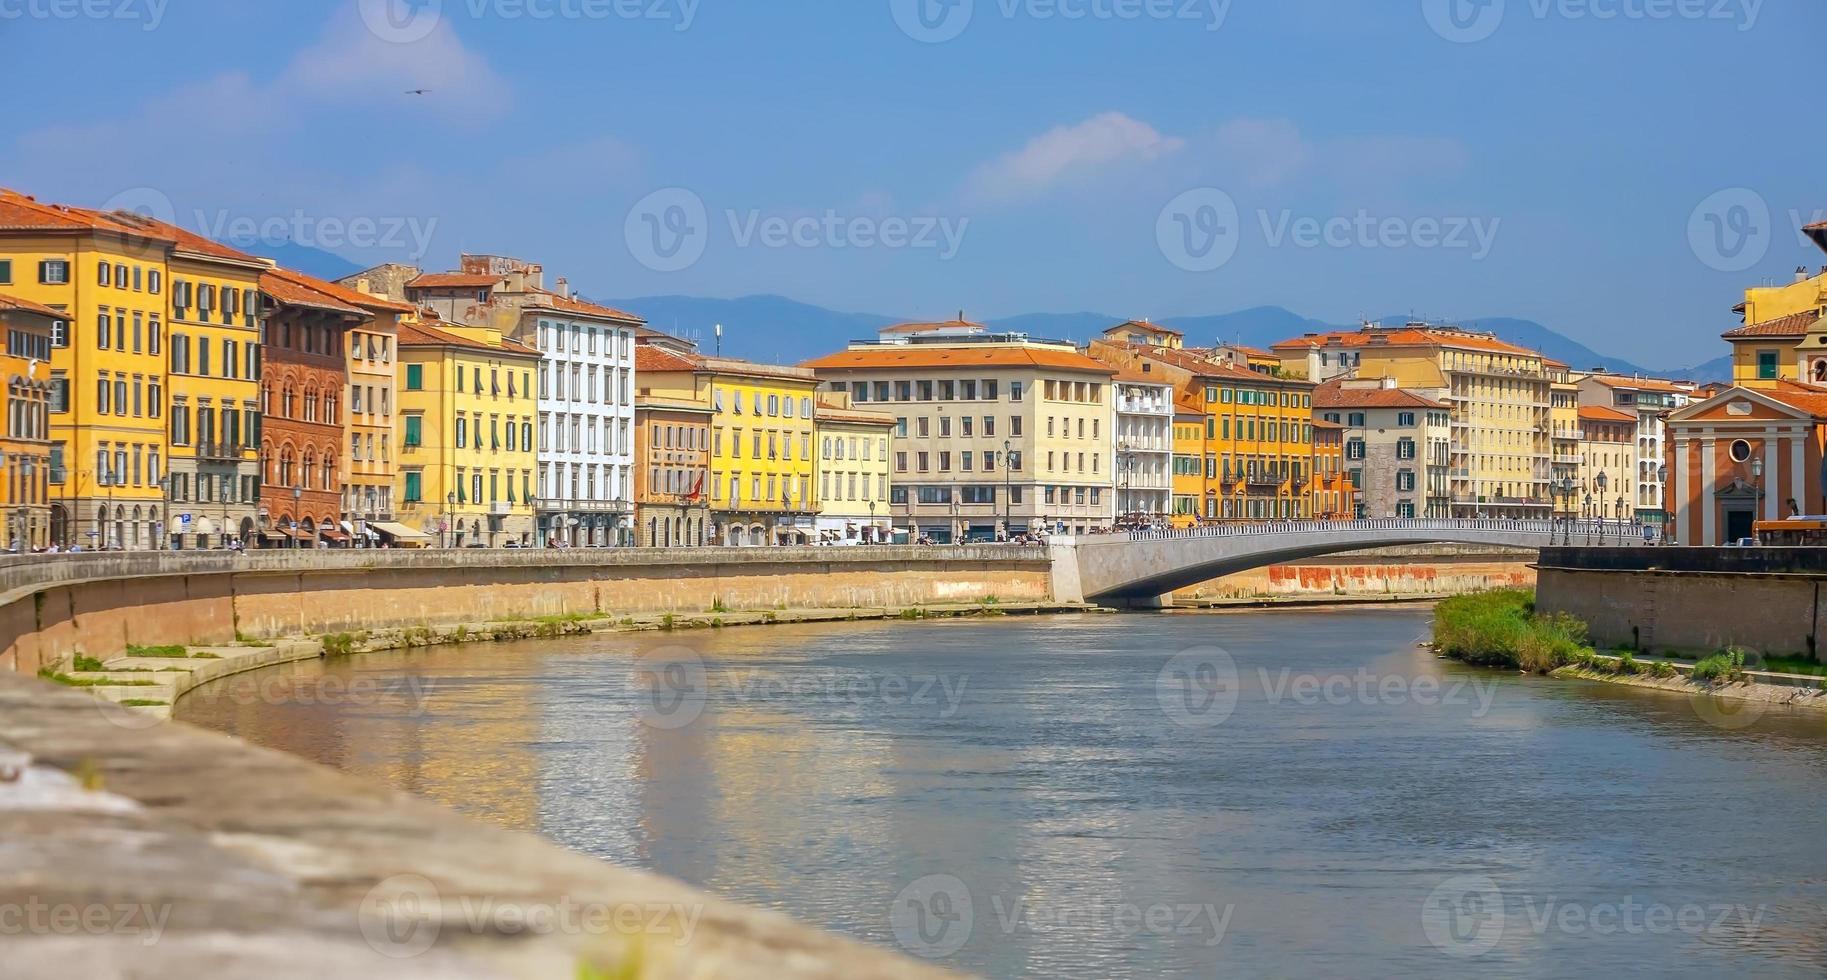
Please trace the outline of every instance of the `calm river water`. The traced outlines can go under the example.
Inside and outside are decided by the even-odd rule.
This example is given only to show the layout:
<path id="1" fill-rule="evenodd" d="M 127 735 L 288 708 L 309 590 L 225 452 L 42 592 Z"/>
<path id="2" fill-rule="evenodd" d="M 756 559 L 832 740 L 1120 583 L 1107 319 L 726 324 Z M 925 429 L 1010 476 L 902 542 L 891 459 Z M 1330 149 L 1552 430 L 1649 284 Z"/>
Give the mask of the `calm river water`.
<path id="1" fill-rule="evenodd" d="M 614 862 L 642 866 L 836 931 L 991 977 L 1425 977 L 1822 976 L 1827 965 L 1827 716 L 1773 708 L 1749 725 L 1668 694 L 1479 671 L 1440 662 L 1414 645 L 1429 629 L 1424 609 L 856 623 L 599 637 L 367 656 L 231 678 L 186 698 L 179 717 L 375 779 Z"/>

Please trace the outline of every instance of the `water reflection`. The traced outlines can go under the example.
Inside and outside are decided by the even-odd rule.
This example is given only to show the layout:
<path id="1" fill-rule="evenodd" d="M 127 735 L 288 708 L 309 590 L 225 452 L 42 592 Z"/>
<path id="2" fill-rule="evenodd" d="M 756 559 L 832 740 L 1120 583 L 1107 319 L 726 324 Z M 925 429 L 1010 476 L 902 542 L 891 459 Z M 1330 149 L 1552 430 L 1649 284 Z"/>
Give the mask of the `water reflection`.
<path id="1" fill-rule="evenodd" d="M 1217 974 L 1587 976 L 1595 973 L 1817 975 L 1827 966 L 1817 928 L 1827 846 L 1819 841 L 1826 717 L 1777 708 L 1740 731 L 1706 725 L 1684 699 L 1604 685 L 1539 680 L 1445 665 L 1413 647 L 1428 625 L 1421 611 L 1370 611 L 871 624 L 618 636 L 373 656 L 228 680 L 187 698 L 179 716 L 364 775 L 611 860 L 654 868 L 727 896 L 996 977 L 1209 977 Z M 1227 651 L 1235 710 L 1211 728 L 1178 723 L 1162 707 L 1161 669 L 1176 652 L 1212 645 Z M 1752 911 L 1696 931 L 1620 924 L 1640 908 Z M 1458 939 L 1495 920 L 1502 927 L 1476 951 Z"/>

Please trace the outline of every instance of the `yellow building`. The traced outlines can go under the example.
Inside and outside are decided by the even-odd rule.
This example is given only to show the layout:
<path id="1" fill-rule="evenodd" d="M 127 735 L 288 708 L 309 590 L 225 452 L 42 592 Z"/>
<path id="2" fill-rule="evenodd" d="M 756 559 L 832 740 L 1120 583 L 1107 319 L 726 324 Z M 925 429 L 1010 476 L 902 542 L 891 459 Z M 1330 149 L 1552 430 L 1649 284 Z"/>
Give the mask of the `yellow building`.
<path id="1" fill-rule="evenodd" d="M 1088 351 L 1093 358 L 1129 371 L 1144 371 L 1174 384 L 1178 392 L 1175 431 L 1175 515 L 1203 520 L 1263 520 L 1308 518 L 1315 513 L 1313 495 L 1318 489 L 1313 467 L 1312 383 L 1247 368 L 1238 355 L 1212 351 L 1093 341 Z M 1203 424 L 1197 440 L 1188 438 L 1189 416 L 1197 416 Z"/>
<path id="2" fill-rule="evenodd" d="M 1554 382 L 1540 353 L 1498 340 L 1488 333 L 1411 322 L 1399 328 L 1366 324 L 1361 330 L 1310 334 L 1275 345 L 1285 373 L 1322 381 L 1338 377 L 1391 380 L 1395 386 L 1450 405 L 1452 437 L 1448 451 L 1451 517 L 1549 517 L 1553 511 L 1554 464 L 1552 403 Z"/>
<path id="3" fill-rule="evenodd" d="M 1574 516 L 1579 513 L 1578 488 L 1580 483 L 1583 458 L 1581 443 L 1580 407 L 1581 397 L 1579 385 L 1573 376 L 1569 365 L 1553 360 L 1543 360 L 1544 368 L 1550 376 L 1550 419 L 1552 428 L 1550 446 L 1552 456 L 1553 494 L 1556 516 Z"/>
<path id="4" fill-rule="evenodd" d="M 847 393 L 832 392 L 821 395 L 815 408 L 817 459 L 817 539 L 820 544 L 843 545 L 893 543 L 890 513 L 891 439 L 896 422 L 892 415 L 855 410 Z"/>
<path id="5" fill-rule="evenodd" d="M 168 238 L 85 209 L 46 204 L 0 188 L 0 290 L 67 316 L 68 329 L 55 338 L 49 371 L 52 384 L 50 522 L 53 541 L 63 547 L 148 549 L 157 545 L 165 455 L 165 321 L 170 302 L 168 256 L 175 243 Z"/>
<path id="6" fill-rule="evenodd" d="M 657 335 L 643 337 L 641 343 L 662 348 L 673 356 L 669 364 L 653 360 L 654 369 L 640 371 L 636 380 L 641 392 L 652 398 L 689 400 L 707 390 L 712 407 L 710 505 L 714 523 L 712 543 L 734 546 L 813 543 L 819 506 L 815 494 L 816 463 L 814 449 L 817 376 L 807 369 L 704 356 L 683 343 Z"/>
<path id="7" fill-rule="evenodd" d="M 1744 325 L 1722 335 L 1732 346 L 1733 382 L 1749 387 L 1773 388 L 1779 379 L 1827 386 L 1827 301 L 1827 265 L 1818 274 L 1810 275 L 1806 268 L 1798 268 L 1792 283 L 1747 288 L 1744 302 L 1734 310 L 1742 316 Z M 1806 226 L 1802 232 L 1827 252 L 1827 221 Z"/>
<path id="8" fill-rule="evenodd" d="M 168 397 L 166 500 L 157 519 L 163 530 L 160 546 L 179 550 L 218 547 L 233 539 L 248 540 L 255 531 L 260 492 L 260 422 L 259 391 L 263 313 L 260 297 L 261 276 L 271 267 L 267 261 L 232 249 L 177 227 L 130 213 L 117 212 L 108 217 L 174 243 L 168 257 L 170 305 L 166 330 Z"/>
<path id="9" fill-rule="evenodd" d="M 0 446 L 0 542 L 7 550 L 17 552 L 45 548 L 49 543 L 50 412 L 51 388 L 47 371 L 53 336 L 65 328 L 63 313 L 0 292 L 0 331 L 4 331 L 6 347 L 0 358 L 0 372 L 6 383 L 6 428 Z"/>
<path id="10" fill-rule="evenodd" d="M 457 547 L 532 546 L 535 526 L 533 516 L 537 402 L 534 384 L 539 352 L 488 328 L 472 328 L 440 321 L 398 323 L 400 449 L 399 524 L 433 535 L 442 545 Z"/>

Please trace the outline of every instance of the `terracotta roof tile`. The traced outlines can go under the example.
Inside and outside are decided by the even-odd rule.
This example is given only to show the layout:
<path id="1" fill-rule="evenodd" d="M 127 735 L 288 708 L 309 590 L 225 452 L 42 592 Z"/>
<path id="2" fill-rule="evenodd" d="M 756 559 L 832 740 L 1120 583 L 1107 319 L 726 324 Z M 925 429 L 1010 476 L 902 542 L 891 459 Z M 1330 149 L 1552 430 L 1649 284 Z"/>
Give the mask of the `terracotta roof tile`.
<path id="1" fill-rule="evenodd" d="M 1814 323 L 1821 319 L 1819 311 L 1805 311 L 1739 327 L 1721 334 L 1723 339 L 1757 338 L 1802 339 Z"/>
<path id="2" fill-rule="evenodd" d="M 1611 388 L 1620 389 L 1677 393 L 1691 393 L 1694 388 L 1690 385 L 1676 383 L 1668 380 L 1614 375 L 1597 374 L 1588 376 L 1588 379 Z"/>
<path id="3" fill-rule="evenodd" d="M 1033 346 L 889 346 L 854 348 L 804 362 L 803 367 L 819 370 L 930 369 L 998 367 L 1028 368 L 1075 372 L 1108 376 L 1115 374 L 1115 369 L 1075 351 Z"/>
<path id="4" fill-rule="evenodd" d="M 1602 406 L 1580 406 L 1578 414 L 1579 418 L 1584 421 L 1605 422 L 1625 422 L 1633 424 L 1637 423 L 1638 419 L 1636 415 L 1608 407 Z"/>
<path id="5" fill-rule="evenodd" d="M 1180 368 L 1200 378 L 1261 383 L 1279 383 L 1284 385 L 1307 386 L 1311 383 L 1299 379 L 1277 378 L 1244 368 L 1234 367 L 1208 360 L 1199 351 L 1165 348 L 1142 344 L 1118 344 L 1123 348 L 1142 357 Z"/>
<path id="6" fill-rule="evenodd" d="M 1107 335 L 1128 328 L 1134 328 L 1146 331 L 1177 337 L 1183 336 L 1182 332 L 1176 329 L 1144 320 L 1130 320 L 1110 328 L 1103 332 Z"/>
<path id="7" fill-rule="evenodd" d="M 1827 419 L 1827 388 L 1782 379 L 1773 389 L 1760 389 L 1760 392 L 1780 402 L 1808 412 L 1818 419 Z"/>
<path id="8" fill-rule="evenodd" d="M 168 242 L 164 236 L 121 223 L 98 211 L 39 202 L 30 197 L 0 188 L 0 231 L 52 232 L 69 233 L 101 232 Z"/>
<path id="9" fill-rule="evenodd" d="M 5 294 L 0 294 L 0 312 L 7 312 L 12 311 L 32 314 L 59 320 L 69 320 L 69 314 L 29 300 Z"/>
<path id="10" fill-rule="evenodd" d="M 493 287 L 502 282 L 505 277 L 492 275 L 455 272 L 423 274 L 406 283 L 404 288 L 478 288 Z"/>
<path id="11" fill-rule="evenodd" d="M 556 311 L 586 316 L 640 323 L 645 323 L 644 319 L 636 315 L 611 308 L 541 290 L 536 293 L 537 298 L 530 306 L 534 308 L 548 308 Z"/>
<path id="12" fill-rule="evenodd" d="M 641 373 L 697 371 L 699 367 L 697 360 L 648 344 L 639 344 L 635 351 L 635 369 L 637 378 Z"/>
<path id="13" fill-rule="evenodd" d="M 298 272 L 273 267 L 261 275 L 260 282 L 262 291 L 282 305 L 309 308 L 363 317 L 370 315 L 361 308 L 337 299 L 325 286 L 330 285 Z"/>
<path id="14" fill-rule="evenodd" d="M 1398 388 L 1370 388 L 1346 387 L 1339 378 L 1321 384 L 1314 390 L 1312 404 L 1315 409 L 1362 408 L 1407 408 L 1446 409 L 1447 405 L 1427 398 L 1415 392 Z"/>
<path id="15" fill-rule="evenodd" d="M 859 424 L 878 425 L 888 427 L 896 424 L 895 418 L 884 414 L 834 406 L 821 401 L 815 406 L 815 418 L 819 421 L 845 422 Z"/>
<path id="16" fill-rule="evenodd" d="M 941 330 L 966 330 L 982 332 L 986 329 L 983 324 L 957 319 L 957 320 L 934 322 L 907 322 L 883 328 L 878 333 L 899 335 L 926 333 Z"/>
<path id="17" fill-rule="evenodd" d="M 426 323 L 402 323 L 399 328 L 398 343 L 401 347 L 444 346 L 486 352 L 538 356 L 538 351 L 519 342 L 506 338 L 498 346 L 441 329 Z"/>
<path id="18" fill-rule="evenodd" d="M 1273 345 L 1274 351 L 1293 350 L 1335 346 L 1353 348 L 1372 346 L 1383 347 L 1441 347 L 1536 357 L 1541 357 L 1539 352 L 1504 342 L 1493 337 L 1434 328 L 1405 328 L 1327 332 L 1288 340 Z M 1371 340 L 1374 336 L 1384 338 L 1373 345 Z"/>

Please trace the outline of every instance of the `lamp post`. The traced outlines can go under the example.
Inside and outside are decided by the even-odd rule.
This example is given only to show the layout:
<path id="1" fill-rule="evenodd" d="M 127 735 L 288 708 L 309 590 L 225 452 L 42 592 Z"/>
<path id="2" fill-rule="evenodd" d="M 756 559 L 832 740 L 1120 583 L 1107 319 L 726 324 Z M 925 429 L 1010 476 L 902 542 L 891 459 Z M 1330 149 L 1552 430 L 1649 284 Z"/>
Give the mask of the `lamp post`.
<path id="1" fill-rule="evenodd" d="M 1660 524 L 1665 528 L 1668 521 L 1667 498 L 1667 486 L 1669 471 L 1667 464 L 1663 463 L 1658 468 L 1658 479 L 1657 490 L 1659 497 L 1658 513 Z"/>
<path id="2" fill-rule="evenodd" d="M 1003 456 L 1002 465 L 1005 483 L 1003 496 L 1004 514 L 1003 528 L 1005 540 L 1012 538 L 1012 500 L 1010 492 L 1012 478 L 1011 467 L 1011 459 L 1012 443 L 1009 439 L 1003 442 Z"/>
<path id="3" fill-rule="evenodd" d="M 453 492 L 446 492 L 446 509 L 444 527 L 447 537 L 445 544 L 447 548 L 454 547 L 455 536 L 454 517 L 454 508 L 457 495 Z"/>
<path id="4" fill-rule="evenodd" d="M 879 537 L 875 522 L 875 515 L 877 503 L 872 497 L 868 502 L 868 508 L 870 516 L 869 526 L 870 544 L 880 544 Z"/>
<path id="5" fill-rule="evenodd" d="M 365 495 L 366 509 L 359 528 L 361 539 L 361 546 L 365 548 L 370 546 L 368 524 L 375 518 L 377 510 L 378 494 L 377 489 L 371 486 L 367 488 Z"/>
<path id="6" fill-rule="evenodd" d="M 1600 543 L 1603 544 L 1606 532 L 1606 528 L 1604 523 L 1603 506 L 1609 483 L 1609 478 L 1607 473 L 1601 469 L 1596 478 L 1596 485 L 1598 489 L 1598 509 L 1595 515 L 1599 522 Z"/>
<path id="7" fill-rule="evenodd" d="M 291 492 L 294 503 L 293 513 L 290 530 L 292 539 L 292 550 L 297 550 L 299 546 L 298 541 L 298 531 L 300 524 L 299 517 L 303 490 L 301 486 L 294 485 Z"/>
<path id="8" fill-rule="evenodd" d="M 168 473 L 159 477 L 156 482 L 160 492 L 161 500 L 161 517 L 159 523 L 160 540 L 154 550 L 171 550 L 171 537 L 169 524 L 170 477 Z"/>

